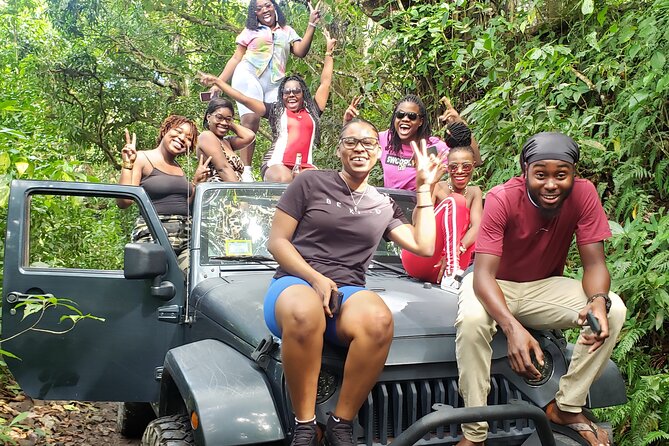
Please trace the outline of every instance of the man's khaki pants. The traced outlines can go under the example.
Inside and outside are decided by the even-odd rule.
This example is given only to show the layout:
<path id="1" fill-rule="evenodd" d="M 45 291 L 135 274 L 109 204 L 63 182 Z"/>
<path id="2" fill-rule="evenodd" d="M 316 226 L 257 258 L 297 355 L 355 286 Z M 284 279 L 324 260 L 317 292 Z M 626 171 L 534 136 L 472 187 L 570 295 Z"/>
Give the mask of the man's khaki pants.
<path id="1" fill-rule="evenodd" d="M 497 324 L 480 303 L 473 290 L 473 272 L 464 278 L 460 291 L 458 313 L 456 321 L 456 351 L 459 373 L 459 390 L 466 407 L 485 406 L 490 389 L 491 341 L 497 330 Z M 507 305 L 514 316 L 523 326 L 535 329 L 561 329 L 577 327 L 578 312 L 588 303 L 580 281 L 563 277 L 553 277 L 537 281 L 522 283 L 497 280 L 505 296 Z M 604 368 L 610 356 L 626 316 L 626 307 L 618 295 L 609 292 L 612 303 L 608 317 L 609 325 L 609 338 L 594 353 L 588 353 L 589 345 L 576 344 L 568 371 L 560 380 L 556 401 L 561 410 L 578 414 L 584 405 L 590 386 Z M 470 441 L 479 442 L 487 438 L 488 426 L 486 422 L 462 424 L 464 436 Z M 589 330 L 587 326 L 580 333 Z"/>

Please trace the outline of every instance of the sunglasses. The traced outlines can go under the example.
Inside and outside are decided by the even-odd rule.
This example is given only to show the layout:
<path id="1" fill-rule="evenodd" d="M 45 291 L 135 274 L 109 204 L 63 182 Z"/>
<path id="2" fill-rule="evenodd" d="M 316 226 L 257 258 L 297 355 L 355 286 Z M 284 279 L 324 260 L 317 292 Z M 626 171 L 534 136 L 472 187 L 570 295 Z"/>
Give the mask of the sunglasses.
<path id="1" fill-rule="evenodd" d="M 302 93 L 304 91 L 300 88 L 294 88 L 292 89 L 284 89 L 282 94 L 284 95 L 282 96 L 289 96 L 292 94 L 296 96 Z"/>
<path id="2" fill-rule="evenodd" d="M 418 119 L 421 115 L 417 113 L 413 112 L 407 112 L 400 110 L 399 110 L 395 112 L 395 117 L 400 120 L 405 118 L 406 116 L 410 121 L 414 121 Z"/>
<path id="3" fill-rule="evenodd" d="M 378 148 L 379 142 L 377 138 L 370 137 L 364 138 L 348 137 L 344 137 L 340 139 L 340 143 L 345 149 L 352 150 L 356 148 L 359 143 L 364 149 L 368 151 L 372 151 Z"/>
<path id="4" fill-rule="evenodd" d="M 449 163 L 448 166 L 448 171 L 451 173 L 457 173 L 461 168 L 463 173 L 468 173 L 472 172 L 473 168 L 474 167 L 472 163 L 466 162 L 464 163 Z"/>

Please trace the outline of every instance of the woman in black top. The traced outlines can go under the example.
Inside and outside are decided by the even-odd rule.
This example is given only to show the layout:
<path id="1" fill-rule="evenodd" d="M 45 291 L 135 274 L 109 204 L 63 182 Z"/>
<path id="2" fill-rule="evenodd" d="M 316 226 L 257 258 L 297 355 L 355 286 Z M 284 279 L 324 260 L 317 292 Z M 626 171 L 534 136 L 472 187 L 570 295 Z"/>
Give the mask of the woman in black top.
<path id="1" fill-rule="evenodd" d="M 210 156 L 206 161 L 201 157 L 192 182 L 189 182 L 183 170 L 176 160 L 178 156 L 189 152 L 197 142 L 197 128 L 191 120 L 183 116 L 171 115 L 162 123 L 155 149 L 138 152 L 136 148 L 136 135 L 131 136 L 126 129 L 126 144 L 122 150 L 122 166 L 119 184 L 142 186 L 149 196 L 159 216 L 177 256 L 180 268 L 186 272 L 188 268 L 188 238 L 190 229 L 189 215 L 189 207 L 195 185 L 207 179 L 208 165 L 211 160 Z M 139 217 L 132 234 L 132 242 L 152 242 L 153 238 L 143 218 Z M 120 208 L 128 208 L 134 200 L 118 198 L 117 203 Z"/>

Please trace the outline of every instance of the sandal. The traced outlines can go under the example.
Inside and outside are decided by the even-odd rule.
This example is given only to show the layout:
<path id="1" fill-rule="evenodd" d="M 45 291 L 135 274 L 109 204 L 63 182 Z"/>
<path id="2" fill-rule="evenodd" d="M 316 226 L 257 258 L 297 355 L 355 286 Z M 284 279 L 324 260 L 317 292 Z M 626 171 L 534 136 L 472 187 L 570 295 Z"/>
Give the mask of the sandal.
<path id="1" fill-rule="evenodd" d="M 590 443 L 582 436 L 578 432 L 589 432 L 593 434 L 598 441 L 599 439 L 599 429 L 596 424 L 590 421 L 589 423 L 574 423 L 563 425 L 549 421 L 552 430 L 577 441 L 584 446 L 590 446 Z M 608 446 L 609 442 L 605 444 L 599 443 L 605 446 Z"/>

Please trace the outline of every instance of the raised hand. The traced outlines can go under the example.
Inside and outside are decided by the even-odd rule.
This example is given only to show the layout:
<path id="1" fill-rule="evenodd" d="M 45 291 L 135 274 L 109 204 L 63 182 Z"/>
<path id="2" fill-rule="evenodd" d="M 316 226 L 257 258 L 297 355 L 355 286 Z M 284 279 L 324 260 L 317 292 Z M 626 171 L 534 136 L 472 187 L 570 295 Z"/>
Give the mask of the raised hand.
<path id="1" fill-rule="evenodd" d="M 355 118 L 358 117 L 359 113 L 357 107 L 361 100 L 363 96 L 359 95 L 354 97 L 351 103 L 346 110 L 343 117 L 343 123 L 345 124 Z"/>
<path id="2" fill-rule="evenodd" d="M 200 155 L 199 161 L 198 162 L 198 166 L 193 176 L 193 183 L 196 184 L 206 181 L 209 175 L 209 165 L 213 157 L 209 156 L 205 161 L 204 155 Z"/>
<path id="3" fill-rule="evenodd" d="M 454 122 L 458 122 L 463 121 L 459 113 L 453 106 L 449 98 L 443 97 L 439 100 L 445 105 L 446 109 L 443 114 L 438 117 L 439 122 L 446 125 Z"/>
<path id="4" fill-rule="evenodd" d="M 121 153 L 123 163 L 133 164 L 137 158 L 136 141 L 136 135 L 137 134 L 133 133 L 131 138 L 129 131 L 125 128 L 125 135 L 126 143 L 124 147 L 122 148 Z"/>
<path id="5" fill-rule="evenodd" d="M 331 37 L 331 36 L 327 29 L 323 28 L 322 32 L 325 38 L 326 42 L 326 53 L 332 53 L 335 47 L 336 47 L 337 39 Z"/>
<path id="6" fill-rule="evenodd" d="M 321 18 L 320 15 L 320 10 L 319 10 L 321 3 L 321 1 L 319 0 L 315 7 L 309 2 L 307 4 L 310 10 L 309 23 L 314 25 L 318 24 Z"/>
<path id="7" fill-rule="evenodd" d="M 215 86 L 217 82 L 219 79 L 218 77 L 210 74 L 204 73 L 199 73 L 199 77 L 200 83 L 206 86 Z M 217 86 L 217 90 L 220 91 L 220 88 L 219 90 Z"/>
<path id="8" fill-rule="evenodd" d="M 416 163 L 416 189 L 425 184 L 431 185 L 437 182 L 440 177 L 440 172 L 444 172 L 440 168 L 440 166 L 447 155 L 446 151 L 438 156 L 427 153 L 427 141 L 424 139 L 420 139 L 420 146 L 414 141 L 410 142 L 414 152 L 414 156 Z"/>

